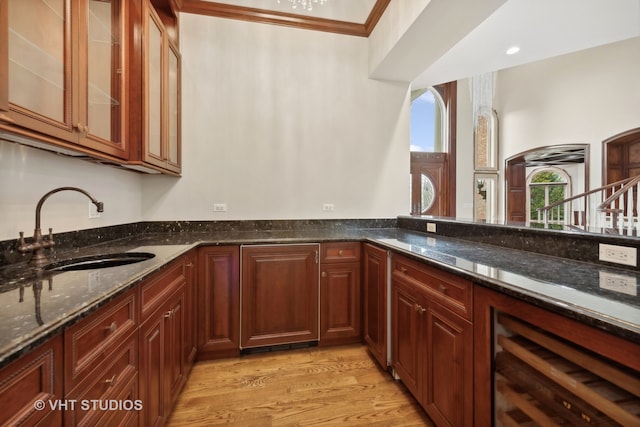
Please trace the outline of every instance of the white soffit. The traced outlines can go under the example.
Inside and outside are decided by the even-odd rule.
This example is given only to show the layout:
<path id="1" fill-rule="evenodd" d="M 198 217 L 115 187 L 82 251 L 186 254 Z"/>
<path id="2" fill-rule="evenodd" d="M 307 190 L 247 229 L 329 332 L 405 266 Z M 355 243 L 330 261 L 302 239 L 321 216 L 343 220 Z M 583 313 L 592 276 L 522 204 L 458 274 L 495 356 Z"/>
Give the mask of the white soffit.
<path id="1" fill-rule="evenodd" d="M 527 63 L 640 36 L 640 0 L 509 0 L 442 55 L 410 80 L 413 88 L 421 88 Z M 506 55 L 505 50 L 514 45 L 520 46 L 520 52 L 514 55 Z M 436 37 L 427 29 L 423 29 L 424 37 Z"/>
<path id="2" fill-rule="evenodd" d="M 431 0 L 381 61 L 373 65 L 369 77 L 377 79 L 411 82 L 426 69 L 430 67 L 458 43 L 494 13 L 507 0 Z"/>

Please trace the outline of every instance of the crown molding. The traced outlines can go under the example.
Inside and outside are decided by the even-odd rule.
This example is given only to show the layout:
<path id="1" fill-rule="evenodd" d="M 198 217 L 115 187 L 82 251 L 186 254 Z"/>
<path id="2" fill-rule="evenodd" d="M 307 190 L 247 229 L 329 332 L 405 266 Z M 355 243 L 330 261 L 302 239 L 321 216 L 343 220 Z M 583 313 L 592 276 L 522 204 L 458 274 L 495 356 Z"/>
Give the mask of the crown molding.
<path id="1" fill-rule="evenodd" d="M 217 17 L 286 26 L 317 31 L 321 31 L 353 36 L 368 37 L 372 31 L 389 4 L 390 0 L 377 0 L 364 24 L 337 20 L 333 20 L 267 10 L 200 0 L 182 0 L 181 12 L 198 14 Z"/>

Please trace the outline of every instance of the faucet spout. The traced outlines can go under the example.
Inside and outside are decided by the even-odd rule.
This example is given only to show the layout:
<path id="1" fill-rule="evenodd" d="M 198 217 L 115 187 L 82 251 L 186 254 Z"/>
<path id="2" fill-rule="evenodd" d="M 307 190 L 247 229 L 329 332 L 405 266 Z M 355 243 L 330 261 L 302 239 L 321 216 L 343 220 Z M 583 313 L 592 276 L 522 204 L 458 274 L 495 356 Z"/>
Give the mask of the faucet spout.
<path id="1" fill-rule="evenodd" d="M 44 239 L 41 232 L 41 211 L 43 203 L 52 195 L 58 192 L 65 191 L 74 191 L 79 192 L 87 196 L 96 207 L 98 212 L 104 212 L 104 207 L 103 202 L 98 201 L 95 197 L 83 189 L 75 187 L 61 187 L 52 190 L 43 195 L 36 205 L 34 234 L 32 243 L 27 244 L 24 240 L 22 231 L 19 238 L 17 250 L 22 253 L 32 252 L 33 254 L 30 263 L 37 266 L 41 266 L 48 261 L 44 253 L 45 249 L 53 247 L 55 243 L 53 239 L 52 228 L 49 229 L 49 239 Z"/>

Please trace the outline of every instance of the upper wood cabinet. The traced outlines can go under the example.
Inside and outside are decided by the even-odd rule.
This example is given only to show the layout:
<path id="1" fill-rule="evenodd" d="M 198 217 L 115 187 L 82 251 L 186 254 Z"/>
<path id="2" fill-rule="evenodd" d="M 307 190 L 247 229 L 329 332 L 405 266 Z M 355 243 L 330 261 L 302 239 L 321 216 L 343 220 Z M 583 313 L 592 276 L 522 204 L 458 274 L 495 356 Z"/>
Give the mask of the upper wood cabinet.
<path id="1" fill-rule="evenodd" d="M 0 26 L 6 37 L 0 37 L 6 44 L 0 51 L 0 93 L 0 129 L 83 153 L 97 153 L 107 158 L 124 159 L 128 156 L 125 133 L 125 93 L 127 86 L 125 71 L 125 3 L 121 0 L 54 0 L 43 2 L 4 0 L 2 5 L 3 17 Z"/>
<path id="2" fill-rule="evenodd" d="M 71 155 L 124 166 L 138 171 L 178 175 L 181 170 L 180 121 L 180 56 L 177 37 L 178 31 L 177 6 L 170 0 L 54 0 L 43 1 L 0 0 L 0 132 L 6 139 Z"/>
<path id="3" fill-rule="evenodd" d="M 181 59 L 177 44 L 177 18 L 171 5 L 166 2 L 144 0 L 142 11 L 142 25 L 141 54 L 136 56 L 136 60 L 141 60 L 142 82 L 138 104 L 132 99 L 131 118 L 132 122 L 137 122 L 142 118 L 139 128 L 132 127 L 132 139 L 140 135 L 142 144 L 132 147 L 129 162 L 129 166 L 143 170 L 148 169 L 164 171 L 177 175 L 181 172 L 180 107 L 180 83 Z M 134 46 L 137 40 L 133 40 Z"/>

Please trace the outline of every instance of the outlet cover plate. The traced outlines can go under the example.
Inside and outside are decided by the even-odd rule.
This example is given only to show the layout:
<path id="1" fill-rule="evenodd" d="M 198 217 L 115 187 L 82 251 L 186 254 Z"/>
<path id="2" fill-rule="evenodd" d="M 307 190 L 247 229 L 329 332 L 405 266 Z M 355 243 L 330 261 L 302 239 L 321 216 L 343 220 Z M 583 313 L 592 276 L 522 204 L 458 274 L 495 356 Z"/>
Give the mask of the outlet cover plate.
<path id="1" fill-rule="evenodd" d="M 605 244 L 599 243 L 599 260 L 602 261 L 626 265 L 637 267 L 637 249 L 634 247 L 630 247 L 614 245 Z"/>

